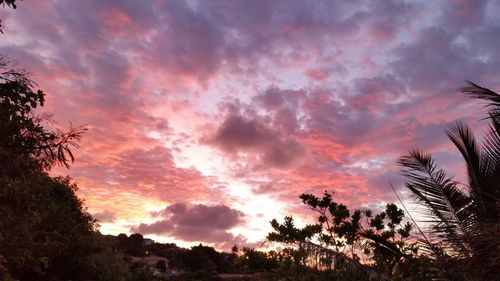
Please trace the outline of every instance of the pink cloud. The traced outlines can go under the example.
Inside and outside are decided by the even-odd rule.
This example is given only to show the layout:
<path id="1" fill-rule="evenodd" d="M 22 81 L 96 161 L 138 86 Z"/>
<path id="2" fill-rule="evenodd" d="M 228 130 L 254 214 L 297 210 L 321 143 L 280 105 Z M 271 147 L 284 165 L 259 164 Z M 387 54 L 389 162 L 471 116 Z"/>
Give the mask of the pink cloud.
<path id="1" fill-rule="evenodd" d="M 328 73 L 324 71 L 312 69 L 307 69 L 305 73 L 309 78 L 322 81 L 328 78 Z"/>

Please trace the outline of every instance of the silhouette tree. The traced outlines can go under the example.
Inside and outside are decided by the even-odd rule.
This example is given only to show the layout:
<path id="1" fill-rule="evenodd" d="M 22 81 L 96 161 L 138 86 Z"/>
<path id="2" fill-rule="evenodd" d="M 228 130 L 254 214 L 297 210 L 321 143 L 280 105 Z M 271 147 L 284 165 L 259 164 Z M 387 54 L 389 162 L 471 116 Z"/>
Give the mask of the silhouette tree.
<path id="1" fill-rule="evenodd" d="M 236 244 L 231 248 L 231 253 L 237 255 L 239 251 L 239 249 Z"/>
<path id="2" fill-rule="evenodd" d="M 468 96 L 489 101 L 488 108 L 489 131 L 480 145 L 466 124 L 458 123 L 447 131 L 447 135 L 462 155 L 467 169 L 468 183 L 464 185 L 447 176 L 445 171 L 438 168 L 431 156 L 414 149 L 400 158 L 399 163 L 402 167 L 402 173 L 407 179 L 406 186 L 421 204 L 425 206 L 432 226 L 432 233 L 439 239 L 434 245 L 427 242 L 430 252 L 438 258 L 444 256 L 455 260 L 447 262 L 447 267 L 457 269 L 455 275 L 467 275 L 466 280 L 494 280 L 500 265 L 500 192 L 500 95 L 490 90 L 469 82 L 468 86 L 460 90 Z M 452 265 L 461 265 L 458 269 Z"/>
<path id="3" fill-rule="evenodd" d="M 1 56 L 0 61 L 0 215 L 0 280 L 128 280 L 132 276 L 128 265 L 120 254 L 113 251 L 109 243 L 97 230 L 97 225 L 76 195 L 77 186 L 68 178 L 52 178 L 47 173 L 54 164 L 68 166 L 74 160 L 70 148 L 76 147 L 84 129 L 80 128 L 63 131 L 53 131 L 45 128 L 42 123 L 51 117 L 43 112 L 35 113 L 44 103 L 44 95 L 42 91 L 32 89 L 36 84 L 28 78 L 26 72 L 10 68 L 7 60 Z"/>
<path id="4" fill-rule="evenodd" d="M 0 56 L 0 160 L 0 175 L 18 178 L 23 175 L 27 176 L 34 171 L 42 170 L 47 171 L 54 165 L 62 165 L 67 167 L 75 160 L 70 148 L 77 148 L 82 135 L 86 129 L 82 127 L 71 127 L 67 130 L 48 130 L 42 124 L 52 122 L 51 114 L 43 113 L 37 114 L 35 109 L 44 105 L 45 95 L 42 91 L 33 89 L 36 85 L 29 77 L 26 71 L 15 69 L 7 58 Z"/>
<path id="5" fill-rule="evenodd" d="M 318 214 L 318 223 L 307 225 L 301 229 L 296 227 L 292 217 L 285 217 L 284 223 L 280 224 L 275 220 L 270 221 L 274 231 L 268 234 L 267 240 L 295 246 L 294 256 L 299 265 L 313 264 L 315 268 L 332 269 L 336 272 L 344 272 L 352 275 L 357 273 L 357 279 L 371 275 L 377 275 L 379 279 L 397 277 L 406 279 L 419 265 L 414 263 L 417 250 L 415 244 L 407 242 L 413 226 L 409 223 L 404 223 L 404 212 L 393 204 L 387 204 L 385 211 L 375 215 L 369 210 L 355 210 L 351 212 L 346 205 L 333 201 L 333 194 L 325 191 L 322 197 L 318 197 L 312 194 L 300 194 L 303 203 Z M 362 251 L 371 257 L 372 267 L 361 264 L 359 255 Z"/>

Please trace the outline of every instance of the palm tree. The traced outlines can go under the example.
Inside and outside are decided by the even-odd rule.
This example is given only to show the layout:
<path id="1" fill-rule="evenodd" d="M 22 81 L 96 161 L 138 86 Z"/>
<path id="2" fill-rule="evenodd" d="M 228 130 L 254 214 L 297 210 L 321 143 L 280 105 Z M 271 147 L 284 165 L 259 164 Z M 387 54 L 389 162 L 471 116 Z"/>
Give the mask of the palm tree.
<path id="1" fill-rule="evenodd" d="M 446 131 L 447 135 L 462 155 L 467 168 L 468 184 L 462 184 L 447 176 L 445 171 L 438 168 L 431 156 L 416 149 L 411 150 L 399 159 L 398 163 L 402 166 L 402 173 L 407 179 L 406 186 L 413 194 L 419 203 L 425 206 L 425 213 L 431 225 L 431 234 L 435 239 L 427 239 L 429 248 L 435 257 L 444 262 L 452 260 L 454 265 L 460 265 L 459 275 L 468 274 L 467 280 L 496 280 L 496 271 L 500 266 L 500 109 L 500 95 L 490 90 L 470 82 L 460 91 L 468 96 L 488 101 L 488 109 L 489 131 L 480 145 L 466 124 L 458 123 Z M 453 267 L 448 267 L 448 273 L 453 275 Z"/>

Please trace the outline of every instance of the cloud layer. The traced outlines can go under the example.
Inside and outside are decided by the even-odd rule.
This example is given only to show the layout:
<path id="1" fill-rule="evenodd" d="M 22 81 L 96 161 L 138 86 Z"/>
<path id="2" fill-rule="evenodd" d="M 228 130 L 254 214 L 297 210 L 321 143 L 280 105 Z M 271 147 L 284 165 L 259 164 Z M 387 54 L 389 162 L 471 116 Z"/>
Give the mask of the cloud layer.
<path id="1" fill-rule="evenodd" d="M 337 198 L 354 207 L 371 206 L 394 200 L 388 182 L 402 186 L 395 160 L 412 145 L 434 153 L 442 164 L 460 178 L 464 168 L 443 130 L 459 119 L 482 131 L 481 108 L 455 92 L 467 79 L 496 90 L 500 90 L 500 33 L 499 4 L 493 0 L 470 1 L 446 0 L 429 2 L 393 0 L 373 1 L 144 1 L 74 1 L 69 4 L 51 0 L 20 3 L 17 10 L 0 9 L 0 17 L 5 27 L 0 46 L 0 52 L 17 61 L 32 73 L 34 79 L 47 94 L 47 110 L 54 113 L 61 127 L 71 121 L 75 124 L 87 124 L 89 131 L 76 154 L 77 161 L 69 172 L 80 185 L 80 191 L 91 211 L 101 222 L 103 231 L 111 233 L 128 232 L 131 227 L 181 241 L 220 243 L 225 239 L 251 242 L 263 238 L 269 229 L 268 220 L 290 213 L 305 219 L 310 218 L 296 197 L 303 192 L 321 193 L 325 189 L 336 191 Z M 224 213 L 230 224 L 215 220 L 221 231 L 203 229 L 203 212 Z M 199 223 L 193 225 L 184 224 L 182 219 L 191 216 Z M 204 231 L 211 234 L 209 238 L 196 234 Z M 69 173 L 61 168 L 53 174 Z"/>

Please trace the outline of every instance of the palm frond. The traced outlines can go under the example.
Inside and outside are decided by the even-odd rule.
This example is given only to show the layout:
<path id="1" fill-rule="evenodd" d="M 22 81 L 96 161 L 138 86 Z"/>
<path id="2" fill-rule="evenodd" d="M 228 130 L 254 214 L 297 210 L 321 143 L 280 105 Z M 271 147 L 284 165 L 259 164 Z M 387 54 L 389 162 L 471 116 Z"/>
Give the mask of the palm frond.
<path id="1" fill-rule="evenodd" d="M 485 167 L 482 160 L 483 158 L 480 149 L 479 149 L 474 136 L 468 126 L 461 123 L 456 123 L 453 127 L 447 130 L 447 135 L 461 153 L 466 165 L 469 181 L 468 187 L 470 194 L 472 194 L 474 198 L 474 203 L 466 207 L 471 208 L 475 208 L 470 210 L 472 214 L 483 217 L 487 216 L 487 210 L 485 206 L 481 190 L 486 180 L 485 175 Z"/>
<path id="2" fill-rule="evenodd" d="M 460 91 L 465 94 L 472 97 L 482 99 L 490 102 L 489 106 L 500 106 L 500 95 L 495 92 L 490 90 L 490 89 L 482 87 L 472 82 L 468 81 L 467 82 L 469 85 L 461 88 Z"/>
<path id="3" fill-rule="evenodd" d="M 500 180 L 500 94 L 471 82 L 468 81 L 468 86 L 462 88 L 461 92 L 474 98 L 478 98 L 489 102 L 488 116 L 490 121 L 489 128 L 489 134 L 486 136 L 482 145 L 484 151 L 481 158 L 482 164 L 484 170 L 482 175 L 483 179 L 479 189 L 474 194 L 478 196 L 479 202 L 478 207 L 483 208 L 482 214 L 484 219 L 488 221 L 487 224 L 496 223 L 500 220 L 500 208 L 496 206 L 500 205 L 500 186 L 498 183 Z M 486 223 L 484 221 L 480 223 Z"/>
<path id="4" fill-rule="evenodd" d="M 406 187 L 411 190 L 418 200 L 424 204 L 428 210 L 433 223 L 433 232 L 439 237 L 449 242 L 457 248 L 455 252 L 467 255 L 469 251 L 469 244 L 467 235 L 469 226 L 463 224 L 462 218 L 469 216 L 467 206 L 470 205 L 470 198 L 457 188 L 457 183 L 450 178 L 447 177 L 444 171 L 438 169 L 430 155 L 424 154 L 414 149 L 402 157 L 398 162 L 403 168 L 402 173 L 407 179 Z"/>
<path id="5" fill-rule="evenodd" d="M 485 159 L 482 160 L 489 160 L 493 162 L 489 163 L 495 165 L 489 168 L 498 169 L 495 167 L 500 167 L 500 109 L 493 109 L 489 111 L 490 118 L 489 131 L 485 138 L 483 142 L 483 148 Z"/>
<path id="6" fill-rule="evenodd" d="M 482 145 L 484 153 L 483 154 L 482 160 L 484 164 L 485 174 L 486 179 L 481 189 L 483 195 L 484 205 L 487 210 L 487 214 L 490 220 L 500 220 L 500 210 L 498 210 L 496 206 L 500 204 L 500 186 L 498 183 L 500 180 L 500 108 L 489 109 L 490 122 L 488 135 L 485 138 Z"/>

